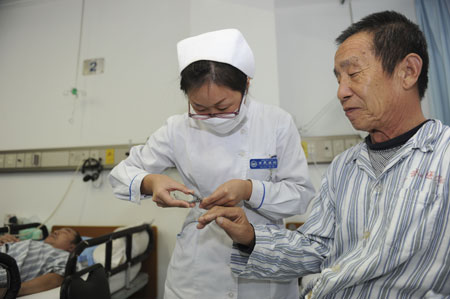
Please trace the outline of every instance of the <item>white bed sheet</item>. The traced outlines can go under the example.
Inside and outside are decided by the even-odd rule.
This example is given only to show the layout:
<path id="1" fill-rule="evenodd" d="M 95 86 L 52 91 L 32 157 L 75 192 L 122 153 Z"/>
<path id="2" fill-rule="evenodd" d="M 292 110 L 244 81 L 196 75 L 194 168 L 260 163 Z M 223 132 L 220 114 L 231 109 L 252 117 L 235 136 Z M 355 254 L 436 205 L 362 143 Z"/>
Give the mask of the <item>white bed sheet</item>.
<path id="1" fill-rule="evenodd" d="M 110 292 L 113 293 L 119 290 L 125 286 L 125 279 L 126 275 L 125 270 L 114 275 L 109 278 Z M 43 292 L 34 294 L 21 297 L 19 298 L 28 299 L 60 299 L 60 287 Z M 130 274 L 130 281 L 134 279 L 138 273 L 141 267 L 140 263 L 131 267 Z M 87 273 L 83 278 L 86 279 L 87 277 Z"/>

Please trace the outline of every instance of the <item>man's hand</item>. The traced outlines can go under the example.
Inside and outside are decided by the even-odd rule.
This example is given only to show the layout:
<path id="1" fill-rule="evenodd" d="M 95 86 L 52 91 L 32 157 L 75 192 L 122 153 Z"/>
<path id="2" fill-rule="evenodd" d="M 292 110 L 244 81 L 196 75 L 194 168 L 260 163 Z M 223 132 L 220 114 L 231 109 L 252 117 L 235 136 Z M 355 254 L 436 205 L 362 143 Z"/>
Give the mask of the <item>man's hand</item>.
<path id="1" fill-rule="evenodd" d="M 187 208 L 194 207 L 196 203 L 189 203 L 182 200 L 174 199 L 169 192 L 177 190 L 182 192 L 186 194 L 192 194 L 195 192 L 184 185 L 176 181 L 165 175 L 153 174 L 145 176 L 141 184 L 141 194 L 152 194 L 152 200 L 160 207 L 180 207 Z"/>
<path id="2" fill-rule="evenodd" d="M 248 180 L 233 179 L 233 180 L 228 181 L 221 185 L 209 196 L 204 198 L 199 207 L 205 209 L 210 209 L 215 206 L 227 206 L 229 207 L 234 206 L 242 200 L 247 200 L 250 198 L 252 191 L 252 181 Z"/>
<path id="3" fill-rule="evenodd" d="M 58 287 L 63 283 L 64 277 L 58 274 L 54 273 L 47 273 L 30 280 L 22 282 L 20 290 L 18 295 L 21 296 L 38 293 Z"/>
<path id="4" fill-rule="evenodd" d="M 197 228 L 202 229 L 211 222 L 215 220 L 218 225 L 227 233 L 234 242 L 242 244 L 247 246 L 251 245 L 254 241 L 255 237 L 254 228 L 249 222 L 244 212 L 241 208 L 237 207 L 223 207 L 215 206 L 204 214 L 198 219 L 198 223 Z"/>
<path id="5" fill-rule="evenodd" d="M 8 234 L 5 234 L 0 236 L 0 245 L 2 245 L 6 243 L 18 242 L 19 240 L 18 238 L 12 235 Z"/>

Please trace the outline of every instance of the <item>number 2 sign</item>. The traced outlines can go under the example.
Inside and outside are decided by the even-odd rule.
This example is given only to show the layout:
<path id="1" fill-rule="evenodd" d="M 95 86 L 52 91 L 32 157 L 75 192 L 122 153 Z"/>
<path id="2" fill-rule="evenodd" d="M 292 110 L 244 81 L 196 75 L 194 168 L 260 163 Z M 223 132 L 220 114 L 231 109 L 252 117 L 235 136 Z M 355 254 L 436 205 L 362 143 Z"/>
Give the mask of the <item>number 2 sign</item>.
<path id="1" fill-rule="evenodd" d="M 104 72 L 104 58 L 96 58 L 94 59 L 90 59 L 84 60 L 83 65 L 83 75 L 89 75 L 100 74 Z"/>

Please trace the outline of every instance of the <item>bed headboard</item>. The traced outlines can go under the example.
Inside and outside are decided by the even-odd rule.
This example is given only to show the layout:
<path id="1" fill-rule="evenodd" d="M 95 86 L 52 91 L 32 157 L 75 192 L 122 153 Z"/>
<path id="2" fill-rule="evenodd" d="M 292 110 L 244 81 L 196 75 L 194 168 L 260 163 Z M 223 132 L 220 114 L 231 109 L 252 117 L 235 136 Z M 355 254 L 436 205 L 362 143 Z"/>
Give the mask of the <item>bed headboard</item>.
<path id="1" fill-rule="evenodd" d="M 150 254 L 148 258 L 143 261 L 142 266 L 140 271 L 148 274 L 149 278 L 149 282 L 143 289 L 138 292 L 134 294 L 129 298 L 146 298 L 157 299 L 157 227 L 152 225 L 152 229 L 154 237 L 154 247 Z M 79 232 L 81 236 L 96 237 L 112 232 L 120 226 L 83 226 L 61 225 L 54 225 L 51 230 L 52 232 L 59 229 L 68 227 L 73 229 Z"/>

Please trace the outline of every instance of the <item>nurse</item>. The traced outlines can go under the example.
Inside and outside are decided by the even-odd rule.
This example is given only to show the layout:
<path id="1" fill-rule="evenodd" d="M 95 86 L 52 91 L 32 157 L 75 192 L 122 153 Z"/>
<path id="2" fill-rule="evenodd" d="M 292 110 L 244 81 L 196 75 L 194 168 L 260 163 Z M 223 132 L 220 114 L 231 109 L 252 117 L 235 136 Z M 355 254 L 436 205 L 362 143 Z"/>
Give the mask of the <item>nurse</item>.
<path id="1" fill-rule="evenodd" d="M 154 132 L 145 144 L 133 147 L 128 158 L 112 169 L 109 179 L 117 198 L 137 202 L 149 195 L 159 207 L 178 207 L 191 208 L 177 239 L 176 245 L 168 268 L 164 298 L 200 299 L 224 298 L 298 298 L 297 280 L 285 281 L 251 280 L 233 277 L 229 264 L 232 243 L 223 230 L 215 224 L 209 225 L 201 231 L 196 228 L 198 218 L 208 209 L 216 205 L 227 206 L 241 206 L 252 224 L 268 224 L 283 226 L 283 218 L 305 212 L 314 191 L 309 179 L 306 159 L 300 145 L 300 138 L 291 116 L 280 108 L 255 102 L 248 94 L 250 81 L 254 76 L 255 69 L 253 53 L 241 33 L 235 29 L 227 29 L 199 35 L 182 40 L 177 44 L 179 67 L 181 76 L 180 87 L 187 97 L 187 113 L 170 117 L 164 126 Z M 189 195 L 194 193 L 204 199 L 199 203 L 190 203 L 170 196 L 175 189 Z M 184 184 L 179 183 L 161 173 L 172 166 L 177 168 Z"/>

